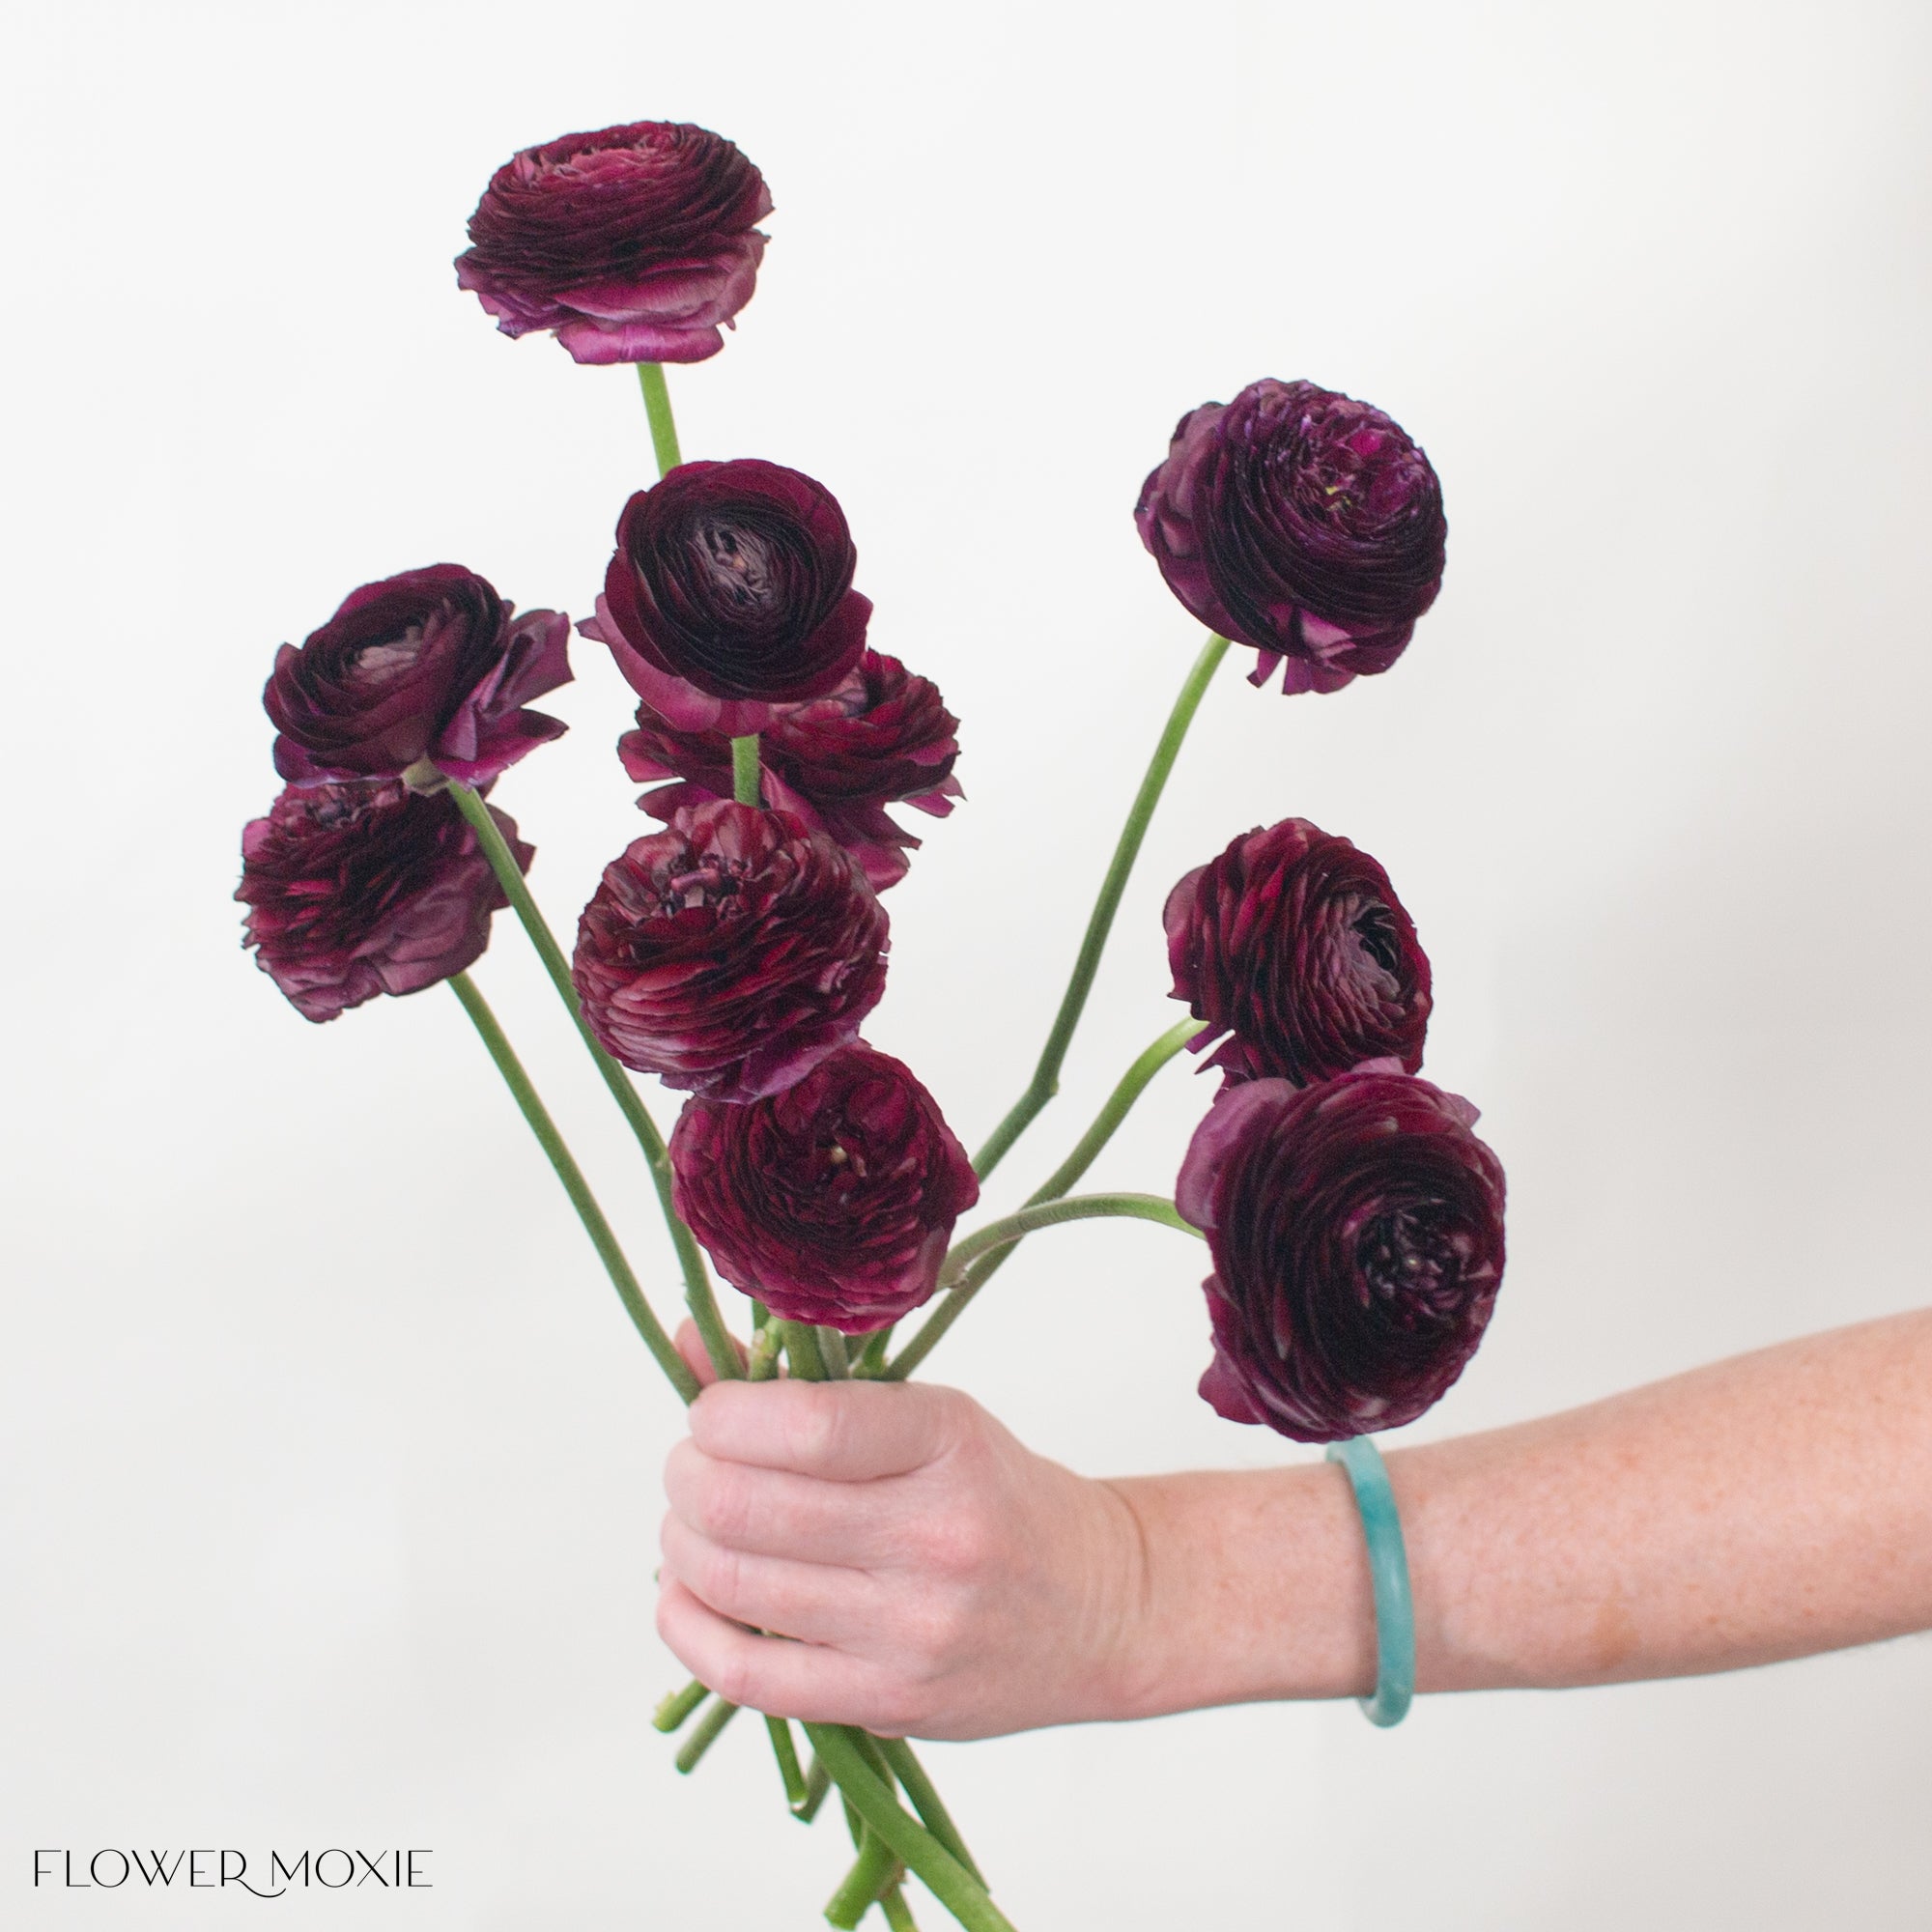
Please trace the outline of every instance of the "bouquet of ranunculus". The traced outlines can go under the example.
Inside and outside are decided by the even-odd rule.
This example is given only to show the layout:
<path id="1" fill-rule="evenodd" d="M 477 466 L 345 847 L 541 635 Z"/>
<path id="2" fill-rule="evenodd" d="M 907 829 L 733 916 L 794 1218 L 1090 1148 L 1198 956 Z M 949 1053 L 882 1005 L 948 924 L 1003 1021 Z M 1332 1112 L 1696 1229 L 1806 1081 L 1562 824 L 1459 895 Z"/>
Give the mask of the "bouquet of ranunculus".
<path id="1" fill-rule="evenodd" d="M 699 1390 L 469 971 L 487 945 L 492 912 L 513 906 L 640 1150 L 682 1269 L 684 1297 L 717 1378 L 904 1378 L 920 1367 L 1024 1236 L 1085 1216 L 1134 1215 L 1207 1238 L 1212 1353 L 1200 1392 L 1224 1417 L 1331 1444 L 1412 1420 L 1452 1384 L 1484 1333 L 1501 1275 L 1503 1179 L 1466 1103 L 1419 1078 L 1432 992 L 1429 960 L 1382 867 L 1349 841 L 1295 816 L 1241 835 L 1173 887 L 1164 917 L 1175 996 L 1189 1011 L 1133 1062 L 1086 1133 L 1016 1210 L 957 1235 L 982 1185 L 1052 1097 L 1139 846 L 1205 690 L 1233 644 L 1257 653 L 1252 684 L 1328 694 L 1394 664 L 1439 588 L 1446 532 L 1436 477 L 1421 449 L 1382 412 L 1309 383 L 1265 380 L 1184 416 L 1138 501 L 1139 532 L 1179 601 L 1208 629 L 1134 798 L 1044 1049 L 1016 1103 L 971 1160 L 914 1070 L 860 1037 L 887 984 L 890 890 L 920 842 L 887 809 L 953 810 L 957 723 L 926 677 L 871 648 L 846 516 L 822 483 L 763 458 L 681 459 L 663 365 L 710 357 L 753 290 L 772 201 L 759 171 L 727 140 L 694 127 L 647 122 L 561 138 L 518 154 L 489 182 L 457 273 L 509 335 L 548 328 L 580 363 L 636 362 L 661 476 L 617 509 L 614 553 L 581 634 L 610 652 L 639 701 L 616 751 L 656 825 L 611 860 L 566 957 L 525 882 L 534 850 L 491 796 L 507 769 L 565 727 L 528 705 L 569 679 L 567 616 L 546 608 L 520 613 L 478 573 L 442 562 L 360 586 L 300 645 L 280 648 L 264 695 L 284 791 L 243 836 L 246 944 L 302 1015 L 323 1022 L 376 996 L 450 983 L 564 1186 L 639 1332 L 680 1397 Z M 789 1808 L 808 1823 L 838 1786 L 856 1859 L 825 1916 L 850 1928 L 876 1903 L 890 1926 L 909 1926 L 908 1872 L 975 1932 L 1009 1924 L 906 1741 L 821 1723 L 765 1716 Z M 1170 1198 L 1073 1189 L 1156 1072 L 1186 1046 L 1222 1075 Z M 676 1763 L 690 1771 L 736 1708 L 695 1682 L 659 1708 L 660 1729 L 691 1727 Z M 668 1139 L 630 1077 L 636 1071 L 686 1096 Z M 748 1341 L 721 1314 L 706 1260 L 746 1300 Z M 922 1326 L 895 1349 L 895 1324 L 931 1303 Z"/>

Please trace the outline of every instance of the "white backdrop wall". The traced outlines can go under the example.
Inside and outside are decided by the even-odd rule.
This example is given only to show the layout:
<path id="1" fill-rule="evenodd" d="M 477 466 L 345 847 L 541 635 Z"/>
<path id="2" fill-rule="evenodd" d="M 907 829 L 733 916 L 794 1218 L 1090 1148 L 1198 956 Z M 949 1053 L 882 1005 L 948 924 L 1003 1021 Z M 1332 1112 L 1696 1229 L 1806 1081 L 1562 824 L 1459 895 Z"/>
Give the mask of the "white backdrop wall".
<path id="1" fill-rule="evenodd" d="M 313 629 L 354 583 L 441 557 L 471 563 L 518 602 L 588 610 L 621 500 L 650 473 L 635 380 L 497 335 L 447 267 L 489 170 L 527 142 L 632 117 L 693 118 L 740 142 L 777 195 L 760 289 L 722 356 L 670 379 L 689 455 L 763 454 L 823 477 L 849 510 L 880 644 L 935 677 L 963 720 L 965 803 L 894 894 L 894 979 L 869 1036 L 916 1064 L 970 1144 L 1005 1110 L 1038 1044 L 1126 797 L 1199 636 L 1139 548 L 1128 512 L 1178 414 L 1263 375 L 1308 376 L 1388 408 L 1436 461 L 1453 525 L 1446 590 L 1393 673 L 1292 703 L 1222 672 L 1155 825 L 1059 1100 L 988 1193 L 1004 1203 L 1055 1159 L 1131 1054 L 1170 1021 L 1157 912 L 1169 882 L 1244 828 L 1297 811 L 1378 854 L 1417 920 L 1437 975 L 1428 1071 L 1479 1102 L 1511 1177 L 1511 1268 L 1486 1349 L 1418 1436 L 1516 1419 L 1786 1336 L 1925 1301 L 1926 1015 L 1927 16 L 1911 4 L 981 5 L 108 5 L 73 0 L 9 18 L 8 537 L 6 1338 L 0 1368 L 0 1921 L 43 1927 L 403 1924 L 432 1932 L 809 1925 L 842 1863 L 839 1829 L 787 1824 L 756 1728 L 740 1726 L 688 1783 L 645 1719 L 679 1672 L 650 1630 L 659 1465 L 680 1421 L 452 999 L 440 989 L 307 1027 L 238 949 L 237 834 L 274 793 L 258 694 L 275 643 Z M 1928 1638 L 1709 1682 L 1424 1700 L 1401 1732 L 1373 1734 L 1350 1707 L 1257 1708 L 932 1749 L 942 1780 L 1021 1927 L 1270 1924 L 1310 1932 L 1923 1925 L 1932 1894 Z M 1091 1472 L 1291 1460 L 1294 1446 L 1218 1422 L 1192 1392 L 1207 1351 L 1196 1256 L 1150 1232 L 1100 1228 L 1037 1241 L 937 1359 L 1037 1446 Z M 281 1901 L 30 1889 L 33 1847 L 430 1846 L 434 1890 Z M 537 890 L 564 924 L 639 820 L 610 749 L 628 697 L 601 652 L 581 646 L 565 741 L 520 765 L 497 794 L 538 844 Z M 478 969 L 668 1305 L 669 1258 L 624 1143 L 511 925 Z M 1165 1188 L 1208 1090 L 1170 1070 L 1102 1161 L 1096 1182 Z"/>

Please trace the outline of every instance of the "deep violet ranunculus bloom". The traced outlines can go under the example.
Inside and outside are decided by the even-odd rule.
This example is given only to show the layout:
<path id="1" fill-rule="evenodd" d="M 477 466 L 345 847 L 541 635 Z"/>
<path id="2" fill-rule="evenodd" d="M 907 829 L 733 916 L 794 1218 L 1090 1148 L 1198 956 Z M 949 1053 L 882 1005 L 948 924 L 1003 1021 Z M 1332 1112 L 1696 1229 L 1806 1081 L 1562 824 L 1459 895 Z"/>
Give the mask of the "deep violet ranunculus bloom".
<path id="1" fill-rule="evenodd" d="M 1215 1270 L 1205 1284 L 1215 1350 L 1199 1393 L 1226 1419 L 1264 1424 L 1299 1441 L 1326 1441 L 1405 1425 L 1433 1406 L 1461 1374 L 1490 1321 L 1504 1264 L 1504 1176 L 1495 1155 L 1471 1131 L 1477 1112 L 1468 1102 L 1406 1074 L 1360 1071 L 1305 1089 L 1268 1078 L 1224 1091 L 1193 1136 L 1175 1192 L 1179 1212 L 1208 1235 Z"/>
<path id="2" fill-rule="evenodd" d="M 713 355 L 752 294 L 767 238 L 753 227 L 774 206 L 759 171 L 731 142 L 690 124 L 642 122 L 565 136 L 520 152 L 496 171 L 468 225 L 472 246 L 456 260 L 458 286 L 473 292 L 506 335 L 549 328 L 579 363 L 694 362 Z"/>
<path id="3" fill-rule="evenodd" d="M 978 1200 L 978 1182 L 968 1157 L 927 1091 L 902 1063 L 856 1040 L 832 1053 L 784 1092 L 737 1107 L 695 1098 L 687 1102 L 669 1141 L 676 1208 L 729 1282 L 783 1318 L 861 1334 L 901 1318 L 932 1294 L 954 1221 Z"/>
<path id="4" fill-rule="evenodd" d="M 657 1074 L 668 1086 L 735 1104 L 780 1092 L 854 1036 L 885 988 L 888 916 L 856 865 L 832 841 L 784 810 L 756 809 L 726 800 L 683 809 L 666 831 L 639 838 L 610 866 L 581 920 L 573 973 L 586 1021 L 608 1051 L 632 1069 Z"/>
<path id="5" fill-rule="evenodd" d="M 249 906 L 243 943 L 256 949 L 258 963 L 303 1016 L 322 1023 L 380 994 L 410 994 L 468 968 L 487 948 L 491 914 L 507 903 L 474 834 L 447 793 L 418 794 L 394 780 L 288 786 L 265 816 L 243 829 L 243 875 L 235 896 Z M 522 869 L 527 870 L 535 848 L 520 839 L 515 822 L 492 806 L 490 810 Z"/>
<path id="6" fill-rule="evenodd" d="M 1333 692 L 1358 675 L 1384 671 L 1400 654 L 1441 585 L 1446 530 L 1438 480 L 1424 452 L 1382 411 L 1309 383 L 1262 380 L 1242 390 L 1231 404 L 1205 404 L 1179 420 L 1167 459 L 1147 477 L 1135 513 L 1142 539 L 1181 605 L 1211 629 L 1261 653 L 1250 681 L 1261 687 L 1281 665 L 1284 692 Z"/>
<path id="7" fill-rule="evenodd" d="M 443 776 L 481 786 L 529 751 L 564 733 L 562 722 L 522 706 L 572 679 L 568 657 L 569 619 L 561 612 L 540 609 L 519 616 L 485 579 L 458 565 L 437 564 L 359 586 L 300 647 L 282 644 L 264 694 L 264 705 L 279 733 L 274 746 L 275 770 L 289 781 L 399 777 L 426 758 Z"/>
<path id="8" fill-rule="evenodd" d="M 685 463 L 626 502 L 595 618 L 580 624 L 582 634 L 606 644 L 631 686 L 677 729 L 742 735 L 763 729 L 773 706 L 825 696 L 845 681 L 863 655 L 871 602 L 851 587 L 857 556 L 844 515 L 829 490 L 802 472 L 757 459 Z"/>
<path id="9" fill-rule="evenodd" d="M 958 753 L 956 718 L 947 710 L 937 687 L 890 656 L 868 650 L 844 681 L 824 697 L 772 708 L 760 740 L 764 802 L 788 810 L 834 839 L 858 861 L 874 890 L 881 892 L 906 875 L 909 852 L 922 842 L 885 813 L 884 805 L 900 802 L 936 816 L 947 815 L 962 790 L 952 775 Z M 733 794 L 731 738 L 724 731 L 679 731 L 645 700 L 638 706 L 638 728 L 620 737 L 617 751 L 629 776 L 642 781 L 676 780 L 642 795 L 639 807 L 666 823 L 684 806 Z"/>
<path id="10" fill-rule="evenodd" d="M 1291 818 L 1237 838 L 1215 859 L 1184 875 L 1171 892 L 1163 913 L 1176 997 L 1208 1024 L 1190 1045 L 1197 1052 L 1221 1042 L 1206 1064 L 1223 1068 L 1230 1083 L 1275 1075 L 1305 1086 L 1372 1063 L 1413 1074 L 1420 1068 L 1431 1004 L 1431 969 L 1411 923 L 1379 864 L 1344 838 L 1327 835 L 1304 819 Z"/>

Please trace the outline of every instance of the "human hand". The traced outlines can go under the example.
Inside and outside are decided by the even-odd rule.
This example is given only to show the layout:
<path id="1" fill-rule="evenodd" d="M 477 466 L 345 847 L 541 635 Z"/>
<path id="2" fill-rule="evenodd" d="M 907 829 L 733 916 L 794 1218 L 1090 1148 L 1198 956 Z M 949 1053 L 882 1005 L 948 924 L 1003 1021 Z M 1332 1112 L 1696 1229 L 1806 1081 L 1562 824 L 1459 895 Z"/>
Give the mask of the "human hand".
<path id="1" fill-rule="evenodd" d="M 713 1382 L 690 1410 L 690 1434 L 668 1458 L 658 1632 L 699 1680 L 732 1702 L 805 1720 L 859 1724 L 878 1734 L 961 1739 L 1118 1715 L 1147 1587 L 1142 1532 L 1122 1492 L 1033 1454 L 967 1395 L 920 1382 Z M 688 1323 L 678 1342 L 704 1380 L 710 1370 Z"/>

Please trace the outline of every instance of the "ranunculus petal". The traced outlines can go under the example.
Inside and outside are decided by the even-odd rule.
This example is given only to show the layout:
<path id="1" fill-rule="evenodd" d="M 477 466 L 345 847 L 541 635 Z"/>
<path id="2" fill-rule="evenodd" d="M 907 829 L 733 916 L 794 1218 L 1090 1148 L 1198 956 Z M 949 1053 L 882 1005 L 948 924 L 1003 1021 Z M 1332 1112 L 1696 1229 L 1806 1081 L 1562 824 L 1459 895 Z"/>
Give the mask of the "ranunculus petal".
<path id="1" fill-rule="evenodd" d="M 864 652 L 870 602 L 851 587 L 857 557 L 843 513 L 828 490 L 801 472 L 757 459 L 682 464 L 629 499 L 622 513 L 598 611 L 598 630 L 635 689 L 681 729 L 704 729 L 694 709 L 646 676 L 639 667 L 729 703 L 796 704 L 828 695 L 848 678 Z"/>
<path id="2" fill-rule="evenodd" d="M 675 1206 L 729 1282 L 783 1318 L 862 1333 L 901 1318 L 932 1294 L 954 1222 L 979 1197 L 970 1160 L 930 1095 L 903 1064 L 855 1040 L 824 1057 L 784 1092 L 741 1105 L 689 1100 L 669 1140 Z"/>
<path id="3" fill-rule="evenodd" d="M 1205 1285 L 1215 1351 L 1200 1392 L 1225 1417 L 1264 1423 L 1296 1440 L 1321 1441 L 1403 1425 L 1430 1408 L 1463 1371 L 1491 1319 L 1504 1265 L 1504 1178 L 1495 1156 L 1471 1131 L 1469 1103 L 1400 1072 L 1354 1072 L 1306 1089 L 1261 1079 L 1224 1092 L 1200 1126 L 1186 1156 L 1175 1198 L 1183 1215 L 1207 1234 L 1215 1270 Z"/>
<path id="4" fill-rule="evenodd" d="M 256 949 L 258 963 L 304 1016 L 319 1023 L 383 993 L 406 995 L 468 968 L 487 947 L 491 913 L 507 903 L 472 831 L 448 795 L 415 795 L 396 781 L 290 784 L 264 818 L 251 822 L 242 833 L 243 876 L 235 897 L 249 905 L 244 943 Z M 535 849 L 520 839 L 514 820 L 490 808 L 520 867 L 526 871 Z"/>
<path id="5" fill-rule="evenodd" d="M 567 615 L 540 609 L 518 618 L 487 581 L 461 566 L 439 564 L 359 586 L 299 648 L 281 645 L 263 699 L 278 733 L 273 755 L 278 774 L 293 783 L 398 777 L 425 757 L 450 777 L 484 784 L 536 745 L 562 734 L 564 724 L 522 706 L 570 680 Z"/>
<path id="6" fill-rule="evenodd" d="M 1439 485 L 1425 454 L 1380 411 L 1312 384 L 1263 380 L 1242 390 L 1231 404 L 1205 404 L 1180 419 L 1166 459 L 1146 480 L 1135 513 L 1141 535 L 1175 595 L 1203 624 L 1259 652 L 1251 682 L 1264 687 L 1279 663 L 1284 693 L 1334 692 L 1359 676 L 1388 669 L 1439 590 L 1446 533 Z"/>
<path id="7" fill-rule="evenodd" d="M 1236 838 L 1215 860 L 1185 874 L 1171 892 L 1163 912 L 1175 996 L 1208 1024 L 1191 1044 L 1233 1082 L 1278 1076 L 1304 1086 L 1370 1064 L 1418 1071 L 1432 1005 L 1430 963 L 1382 867 L 1345 838 L 1327 835 L 1305 819 L 1290 818 Z"/>
<path id="8" fill-rule="evenodd" d="M 667 831 L 638 839 L 610 867 L 580 923 L 574 976 L 587 1024 L 609 1052 L 632 1069 L 659 1074 L 667 1085 L 730 1102 L 753 1100 L 796 1081 L 856 1033 L 884 991 L 888 922 L 883 908 L 856 866 L 838 847 L 790 814 L 720 800 L 680 809 Z"/>
<path id="9" fill-rule="evenodd" d="M 826 833 L 860 864 L 875 892 L 902 879 L 919 839 L 885 814 L 885 803 L 904 803 L 940 817 L 950 812 L 961 790 L 952 773 L 958 752 L 955 720 L 929 680 L 914 675 L 896 659 L 868 651 L 845 680 L 825 697 L 771 708 L 760 728 L 765 802 L 793 811 L 806 823 Z M 639 807 L 665 822 L 686 804 L 733 793 L 730 734 L 720 722 L 707 728 L 685 726 L 647 695 L 638 710 L 638 728 L 619 739 L 619 755 L 633 779 L 683 781 L 639 799 Z M 680 682 L 673 696 L 683 717 L 702 714 Z"/>
<path id="10" fill-rule="evenodd" d="M 456 260 L 457 278 L 511 336 L 547 327 L 579 362 L 696 361 L 717 353 L 726 327 L 752 296 L 767 238 L 752 225 L 771 212 L 772 198 L 756 168 L 728 141 L 695 125 L 643 122 L 572 135 L 522 151 L 496 172 L 469 222 L 470 248 Z"/>

